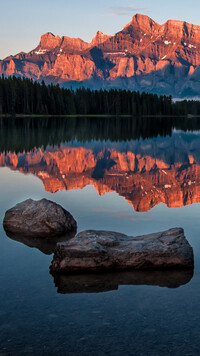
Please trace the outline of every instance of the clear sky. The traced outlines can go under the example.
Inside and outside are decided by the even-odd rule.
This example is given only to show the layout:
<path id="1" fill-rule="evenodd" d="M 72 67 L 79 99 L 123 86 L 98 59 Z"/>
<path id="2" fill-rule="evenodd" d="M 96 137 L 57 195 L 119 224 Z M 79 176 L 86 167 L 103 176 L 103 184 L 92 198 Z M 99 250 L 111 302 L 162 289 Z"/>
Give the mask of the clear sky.
<path id="1" fill-rule="evenodd" d="M 111 35 L 121 30 L 131 19 L 135 13 L 141 13 L 149 16 L 160 24 L 169 19 L 183 20 L 200 26 L 200 0 L 165 0 L 101 0 L 97 1 L 93 0 L 7 0 L 0 0 L 0 60 L 11 54 L 15 54 L 21 51 L 28 52 L 37 46 L 39 42 L 41 34 L 48 32 L 52 32 L 56 35 L 64 35 L 74 37 L 80 37 L 86 41 L 90 41 L 98 30 Z"/>

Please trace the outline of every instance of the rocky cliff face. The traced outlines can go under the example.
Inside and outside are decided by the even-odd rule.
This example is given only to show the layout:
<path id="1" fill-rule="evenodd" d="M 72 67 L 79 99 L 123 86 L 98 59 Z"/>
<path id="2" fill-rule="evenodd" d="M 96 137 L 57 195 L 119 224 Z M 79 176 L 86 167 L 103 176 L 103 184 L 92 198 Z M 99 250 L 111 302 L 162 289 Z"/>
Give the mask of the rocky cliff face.
<path id="1" fill-rule="evenodd" d="M 48 147 L 46 150 L 40 149 L 25 153 L 4 153 L 0 154 L 0 166 L 7 166 L 14 170 L 18 170 L 24 173 L 31 173 L 39 177 L 43 182 L 45 190 L 53 193 L 59 190 L 81 189 L 90 184 L 93 185 L 100 195 L 113 191 L 124 197 L 133 207 L 136 211 L 145 212 L 152 208 L 159 203 L 163 203 L 170 207 L 180 207 L 189 204 L 200 202 L 200 179 L 199 140 L 198 136 L 190 140 L 178 134 L 170 138 L 157 140 L 157 144 L 152 140 L 141 141 L 140 143 L 133 141 L 128 144 L 114 144 L 110 147 L 81 147 L 73 147 L 69 145 L 61 145 L 59 149 Z"/>
<path id="2" fill-rule="evenodd" d="M 45 79 L 46 82 L 60 83 L 66 86 L 83 84 L 93 87 L 118 87 L 151 91 L 159 93 L 171 94 L 175 96 L 198 95 L 200 88 L 199 78 L 200 68 L 200 27 L 181 21 L 168 21 L 161 26 L 145 15 L 136 14 L 128 24 L 119 32 L 112 36 L 105 35 L 99 31 L 90 44 L 78 38 L 60 37 L 49 33 L 42 35 L 39 45 L 32 51 L 28 53 L 20 53 L 15 56 L 10 56 L 0 62 L 0 73 L 7 75 L 18 75 L 39 80 Z"/>

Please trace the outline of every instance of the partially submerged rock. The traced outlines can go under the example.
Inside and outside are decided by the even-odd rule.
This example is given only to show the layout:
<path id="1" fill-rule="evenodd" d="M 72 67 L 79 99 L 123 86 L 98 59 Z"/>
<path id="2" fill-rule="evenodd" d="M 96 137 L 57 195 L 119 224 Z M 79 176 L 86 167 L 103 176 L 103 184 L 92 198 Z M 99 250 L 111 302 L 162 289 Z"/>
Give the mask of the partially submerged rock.
<path id="1" fill-rule="evenodd" d="M 186 239 L 182 228 L 175 228 L 167 231 L 136 237 L 131 237 L 115 232 L 89 230 L 79 233 L 76 237 L 69 241 L 62 243 L 58 243 L 50 269 L 52 273 L 59 272 L 76 272 L 99 271 L 114 270 L 137 269 L 151 269 L 180 268 L 193 268 L 194 263 L 193 254 L 193 250 Z"/>
<path id="2" fill-rule="evenodd" d="M 139 270 L 118 272 L 113 273 L 109 272 L 105 273 L 75 274 L 62 274 L 58 273 L 54 275 L 54 283 L 57 288 L 57 292 L 62 294 L 81 293 L 97 293 L 110 291 L 117 290 L 120 285 L 147 285 L 171 288 L 177 288 L 185 284 L 189 283 L 193 276 L 193 269 L 181 270 L 175 270 L 164 270 L 144 271 Z"/>
<path id="3" fill-rule="evenodd" d="M 70 213 L 54 202 L 44 199 L 39 201 L 35 201 L 31 199 L 22 202 L 7 211 L 4 218 L 3 225 L 5 230 L 8 235 L 20 235 L 30 237 L 52 237 L 62 235 L 69 231 L 76 230 L 77 224 L 73 217 Z"/>

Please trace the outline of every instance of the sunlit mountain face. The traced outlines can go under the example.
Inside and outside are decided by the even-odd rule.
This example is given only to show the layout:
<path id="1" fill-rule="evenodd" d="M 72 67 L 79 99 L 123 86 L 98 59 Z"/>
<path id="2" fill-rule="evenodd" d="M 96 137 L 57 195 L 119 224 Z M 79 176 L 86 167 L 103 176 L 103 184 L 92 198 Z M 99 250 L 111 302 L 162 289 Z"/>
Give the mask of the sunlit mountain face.
<path id="1" fill-rule="evenodd" d="M 200 133 L 198 129 L 198 123 L 194 120 L 191 124 L 191 130 L 184 133 L 185 121 L 177 124 L 175 119 L 171 119 L 166 123 L 161 119 L 144 119 L 139 123 L 136 119 L 108 118 L 104 120 L 79 118 L 80 119 L 57 119 L 57 124 L 51 119 L 38 122 L 33 119 L 27 119 L 26 123 L 22 125 L 20 119 L 14 119 L 9 126 L 6 120 L 1 120 L 1 141 L 0 166 L 19 171 L 25 174 L 30 173 L 42 180 L 45 190 L 52 193 L 61 190 L 81 189 L 88 185 L 93 185 L 100 195 L 114 191 L 125 198 L 133 207 L 136 211 L 145 212 L 162 202 L 169 207 L 177 207 L 200 202 Z M 12 139 L 12 146 L 4 139 L 8 130 Z M 31 147 L 31 137 L 36 144 Z M 153 130 L 156 134 L 152 134 Z"/>
<path id="2" fill-rule="evenodd" d="M 21 52 L 14 56 L 10 56 L 0 61 L 0 74 L 20 76 L 40 81 L 45 80 L 46 83 L 59 83 L 64 86 L 85 86 L 93 88 L 112 87 L 155 92 L 161 94 L 170 94 L 175 97 L 188 96 L 199 96 L 199 78 L 200 58 L 199 51 L 200 47 L 199 26 L 182 21 L 170 20 L 160 25 L 147 16 L 137 13 L 127 25 L 113 36 L 109 36 L 98 31 L 90 44 L 78 38 L 72 38 L 65 36 L 59 37 L 49 32 L 42 35 L 38 46 L 28 53 Z"/>

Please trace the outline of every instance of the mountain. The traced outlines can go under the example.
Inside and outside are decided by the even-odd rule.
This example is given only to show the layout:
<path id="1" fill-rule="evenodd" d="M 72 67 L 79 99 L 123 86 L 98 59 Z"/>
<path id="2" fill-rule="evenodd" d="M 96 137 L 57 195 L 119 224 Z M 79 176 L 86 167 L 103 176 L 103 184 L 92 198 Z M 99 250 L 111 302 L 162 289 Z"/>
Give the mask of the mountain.
<path id="1" fill-rule="evenodd" d="M 0 73 L 6 75 L 16 75 L 28 77 L 39 81 L 43 80 L 47 83 L 58 83 L 66 87 L 76 87 L 85 86 L 93 88 L 108 88 L 112 87 L 154 92 L 160 94 L 171 94 L 175 97 L 198 96 L 200 91 L 200 26 L 193 25 L 182 21 L 169 20 L 161 26 L 146 15 L 136 14 L 124 28 L 113 36 L 106 35 L 98 31 L 91 43 L 85 42 L 79 38 L 61 37 L 48 33 L 42 35 L 38 46 L 29 53 L 22 52 L 14 56 L 10 56 L 0 61 Z"/>

